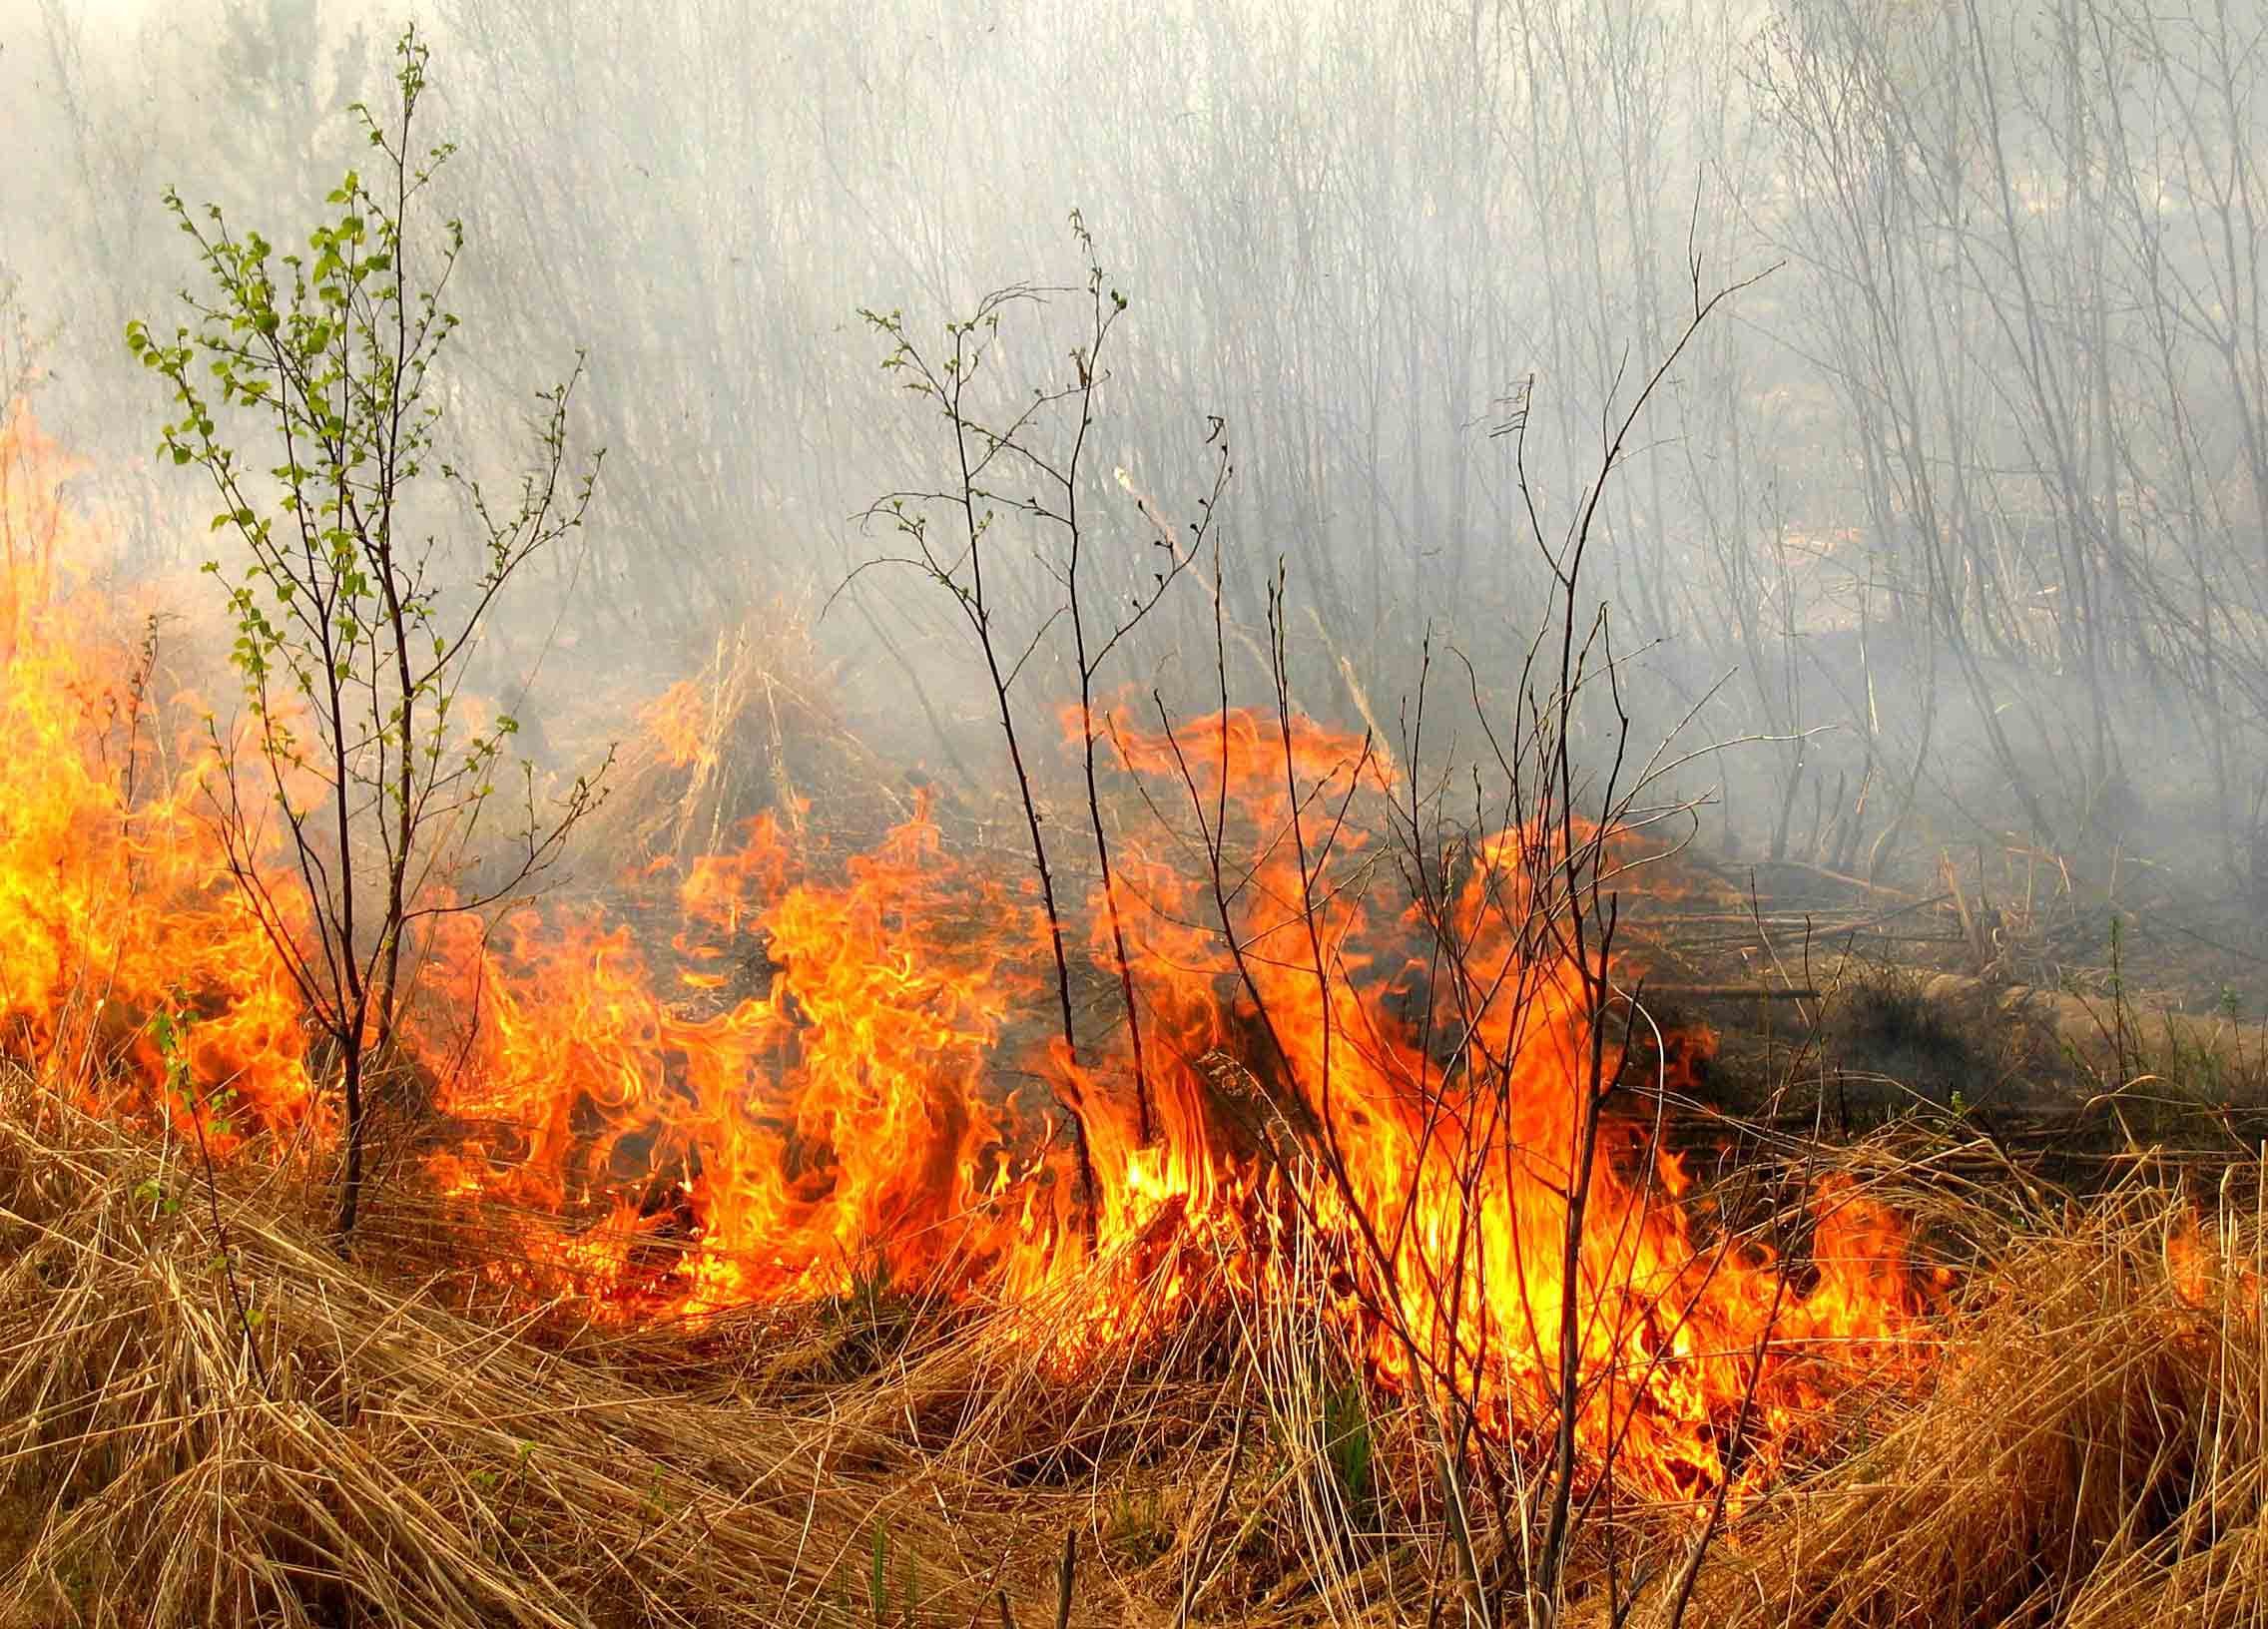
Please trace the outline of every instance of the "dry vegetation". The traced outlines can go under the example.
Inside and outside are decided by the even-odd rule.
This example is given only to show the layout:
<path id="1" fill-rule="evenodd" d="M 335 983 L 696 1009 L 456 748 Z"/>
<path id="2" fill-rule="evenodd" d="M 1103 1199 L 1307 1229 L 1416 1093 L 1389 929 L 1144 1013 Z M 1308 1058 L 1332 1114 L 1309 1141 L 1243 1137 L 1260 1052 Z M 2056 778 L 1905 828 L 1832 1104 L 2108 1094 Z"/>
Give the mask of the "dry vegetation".
<path id="1" fill-rule="evenodd" d="M 1076 216 L 1092 313 L 1068 381 L 1034 393 L 1076 430 L 1059 460 L 1026 415 L 990 430 L 963 399 L 969 323 L 933 372 L 899 317 L 867 314 L 960 444 L 944 519 L 876 505 L 981 652 L 1013 778 L 956 762 L 958 731 L 877 620 L 873 663 L 924 715 L 890 721 L 952 763 L 933 787 L 860 739 L 805 595 L 711 631 L 688 679 L 650 684 L 628 744 L 620 696 L 592 693 L 551 724 L 563 761 L 611 763 L 611 800 L 575 782 L 580 898 L 524 900 L 527 863 L 411 953 L 403 1033 L 371 1044 L 370 1183 L 333 1223 L 336 1069 L 359 1078 L 358 1018 L 308 1042 L 313 973 L 263 1006 L 261 938 L 221 944 L 232 889 L 267 885 L 255 845 L 198 866 L 200 770 L 161 796 L 138 784 L 155 645 L 124 685 L 99 679 L 118 641 L 56 641 L 48 779 L 82 782 L 3 877 L 47 984 L 0 969 L 0 1627 L 194 1625 L 1473 1625 L 2135 1626 L 2268 1620 L 2267 1035 L 2225 998 L 2252 923 L 2206 916 L 2205 955 L 2165 954 L 2188 910 L 2124 856 L 2107 736 L 2115 641 L 2083 651 L 2099 741 L 2067 820 L 1991 724 L 2030 835 L 1898 870 L 1933 744 L 1869 742 L 1853 795 L 1787 718 L 1769 862 L 1699 882 L 1630 852 L 1695 811 L 1631 746 L 1615 640 L 1582 559 L 1641 408 L 1709 314 L 1695 262 L 1690 324 L 1603 444 L 1578 522 L 1531 535 L 1555 585 L 1512 691 L 1468 696 L 1495 765 L 1468 814 L 1419 746 L 1424 680 L 1386 739 L 1341 627 L 1307 612 L 1358 729 L 1337 733 L 1296 700 L 1285 577 L 1242 609 L 1206 531 L 1231 469 L 1225 439 L 1188 540 L 1149 516 L 1153 590 L 1098 583 L 1076 495 L 1117 295 Z M 1067 547 L 1040 604 L 987 578 L 967 437 L 1057 483 L 1021 513 Z M 1218 712 L 1110 704 L 1105 659 L 1183 576 L 1203 592 L 1161 637 L 1181 662 L 1208 621 Z M 2 703 L 29 708 L 42 581 L 6 616 Z M 1062 741 L 1019 676 L 1061 614 L 1074 644 L 1052 659 Z M 328 929 L 336 947 L 404 944 L 399 863 L 387 927 Z M 2223 881 L 2262 850 L 2223 811 Z M 1838 1195 L 1887 1248 L 1840 1250 Z M 1526 493 L 1525 394 L 1504 433 Z M 301 845 L 301 879 L 319 904 L 329 855 Z M 1910 757 L 1896 815 L 1868 799 Z M 1854 1287 L 1873 1321 L 1829 1322 Z"/>
<path id="2" fill-rule="evenodd" d="M 968 1540 L 944 1523 L 918 1455 L 825 1407 L 795 1409 L 732 1393 L 736 1349 L 720 1339 L 563 1340 L 541 1314 L 482 1306 L 473 1270 L 404 1272 L 432 1259 L 434 1241 L 398 1210 L 355 1265 L 338 1260 L 294 1171 L 241 1168 L 208 1188 L 168 1149 L 97 1124 L 19 1078 L 0 1113 L 0 1307 L 5 1309 L 6 1579 L 0 1614 L 8 1623 L 195 1624 L 268 1622 L 440 1624 L 865 1621 L 892 1592 L 921 1593 L 923 1622 L 971 1593 L 959 1566 L 920 1567 Z"/>
<path id="3" fill-rule="evenodd" d="M 1329 1332 L 1294 1305 L 1191 1321 L 1172 1345 L 1071 1373 L 1037 1359 L 1019 1332 L 1046 1309 L 949 1311 L 870 1282 L 820 1306 L 624 1332 L 567 1303 L 533 1305 L 498 1284 L 495 1237 L 432 1217 L 409 1186 L 390 1187 L 349 1263 L 332 1251 L 304 1168 L 244 1161 L 207 1181 L 188 1148 L 98 1122 L 19 1074 L 0 1089 L 0 1623 L 773 1624 L 1457 1621 L 1466 1604 L 1450 1579 L 1414 1422 L 1395 1400 L 1333 1378 Z M 1856 1394 L 1809 1464 L 1737 1500 L 1692 1576 L 1685 1622 L 1959 1626 L 2249 1622 L 2263 1607 L 2268 1404 L 2258 1167 L 2144 1161 L 2086 1200 L 1956 1138 L 1908 1125 L 1841 1158 L 1924 1220 L 1940 1251 L 1969 1263 L 1924 1381 Z M 1568 1572 L 1569 1622 L 1668 1622 L 1704 1519 L 1695 1508 L 1609 1502 L 1583 1530 Z"/>
<path id="4" fill-rule="evenodd" d="M 1870 1442 L 1839 1464 L 1769 1500 L 1704 1569 L 1699 1620 L 1722 1624 L 2036 1625 L 2230 1624 L 2257 1621 L 2268 1586 L 2263 1560 L 2268 1371 L 2264 1359 L 2256 1167 L 2237 1172 L 2201 1214 L 2156 1181 L 2137 1180 L 2083 1208 L 2038 1217 L 1997 1252 L 1948 1326 L 1936 1384 L 1920 1399 L 1885 1415 Z"/>
<path id="5" fill-rule="evenodd" d="M 344 1256 L 329 1228 L 332 1162 L 317 1140 L 276 1137 L 209 1164 L 192 1114 L 159 1123 L 84 1073 L 101 1049 L 0 1073 L 0 1625 L 337 1625 L 1500 1624 L 2107 1625 L 2248 1622 L 2268 1607 L 2268 1330 L 2264 1330 L 2259 1035 L 2172 988 L 2144 1000 L 2115 940 L 2090 946 L 2067 884 L 2046 903 L 1945 873 L 1932 893 L 1794 867 L 1634 895 L 1623 944 L 1672 1036 L 1722 1031 L 1715 1064 L 1667 1109 L 1728 1239 L 1768 1239 L 1804 1283 L 1803 1191 L 1831 1171 L 1900 1214 L 1949 1286 L 1907 1361 L 1848 1373 L 1759 1472 L 1737 1422 L 1713 1426 L 1737 1473 L 1726 1496 L 1650 1497 L 1586 1460 L 1561 1566 L 1535 1587 L 1550 1511 L 1552 1445 L 1534 1420 L 1474 1449 L 1488 1520 L 1451 1519 L 1424 1397 L 1386 1382 L 1331 1312 L 1347 1263 L 1301 1233 L 1262 1297 L 1239 1291 L 1235 1239 L 1211 1233 L 1129 1275 L 1123 1258 L 1013 1300 L 855 1260 L 830 1291 L 675 1318 L 562 1288 L 579 1220 L 436 1192 L 415 1104 L 378 1123 L 372 1200 Z M 649 709 L 587 844 L 595 865 L 683 864 L 766 815 L 808 852 L 854 852 L 910 803 L 826 699 L 831 680 L 791 617 L 721 635 L 705 668 Z M 1050 1331 L 1091 1325 L 1106 1297 L 1135 1336 L 1064 1351 Z M 956 812 L 974 853 L 1014 819 L 1004 805 Z M 1082 1022 L 1107 1015 L 1110 981 L 1083 965 Z"/>
<path id="6" fill-rule="evenodd" d="M 0 1626 L 799 1624 L 1734 1624 L 2018 1626 L 2244 1622 L 2268 1608 L 2262 1517 L 2268 1467 L 2268 1331 L 2264 1331 L 2259 1034 L 2181 992 L 2172 964 L 2148 1002 L 2116 939 L 2091 944 L 2068 883 L 2035 897 L 1945 871 L 1933 893 L 1795 867 L 1634 894 L 1623 944 L 1671 1035 L 1723 1032 L 1715 1064 L 1667 1109 L 1728 1239 L 1771 1239 L 1800 1289 L 1808 1273 L 1802 1193 L 1831 1171 L 1900 1214 L 1949 1286 L 1907 1361 L 1848 1373 L 1760 1472 L 1737 1422 L 1712 1426 L 1737 1472 L 1726 1496 L 1649 1497 L 1588 1459 L 1552 1587 L 1535 1587 L 1551 1509 L 1552 1444 L 1534 1419 L 1474 1448 L 1487 1520 L 1451 1519 L 1424 1397 L 1386 1381 L 1331 1312 L 1347 1263 L 1301 1231 L 1260 1297 L 1239 1289 L 1235 1238 L 1208 1233 L 1129 1274 L 1123 1257 L 1015 1299 L 858 1259 L 826 1291 L 677 1317 L 564 1288 L 579 1219 L 437 1192 L 416 1103 L 379 1120 L 373 1197 L 344 1256 L 328 1226 L 333 1163 L 317 1136 L 261 1139 L 216 1166 L 200 1141 L 225 1104 L 159 1121 L 94 1077 L 127 1057 L 141 1012 L 0 1081 Z M 728 630 L 701 671 L 649 709 L 588 839 L 593 865 L 683 865 L 766 815 L 804 852 L 854 852 L 911 803 L 827 701 L 832 681 L 792 617 Z M 983 835 L 1014 828 L 1006 802 L 955 812 L 969 850 L 1013 866 Z M 1105 1298 L 1134 1336 L 1064 1351 L 1050 1331 L 1091 1327 Z M 1102 1026 L 1110 981 L 1084 964 L 1080 1019 Z"/>

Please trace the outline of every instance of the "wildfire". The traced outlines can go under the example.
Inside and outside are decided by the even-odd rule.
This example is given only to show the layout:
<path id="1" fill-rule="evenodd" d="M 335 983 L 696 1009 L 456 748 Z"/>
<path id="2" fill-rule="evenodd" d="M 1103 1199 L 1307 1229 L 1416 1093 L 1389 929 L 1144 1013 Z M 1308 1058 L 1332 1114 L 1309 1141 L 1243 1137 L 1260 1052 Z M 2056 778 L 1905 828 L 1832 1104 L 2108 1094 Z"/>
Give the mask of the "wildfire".
<path id="1" fill-rule="evenodd" d="M 641 709 L 638 718 L 665 763 L 677 768 L 692 768 L 702 761 L 705 753 L 704 739 L 708 721 L 708 708 L 699 688 L 692 680 L 681 680 Z"/>
<path id="2" fill-rule="evenodd" d="M 531 1212 L 527 1260 L 625 1318 L 824 1294 L 876 1251 L 897 1283 L 1012 1302 L 1101 1274 L 1083 1321 L 1048 1333 L 1069 1355 L 1148 1337 L 1210 1290 L 1201 1265 L 1226 1261 L 1234 1294 L 1282 1291 L 1295 1234 L 1332 1263 L 1329 1313 L 1386 1384 L 1461 1388 L 1507 1438 L 1551 1430 L 1571 1371 L 1581 1446 L 1662 1492 L 1690 1492 L 1726 1478 L 1734 1418 L 1753 1417 L 1745 1459 L 1764 1465 L 1838 1385 L 1838 1358 L 1893 1351 L 1926 1307 L 1899 1220 L 1846 1185 L 1812 1193 L 1812 1264 L 1800 1283 L 1767 1248 L 1735 1239 L 1692 1201 L 1690 1177 L 1622 1091 L 1589 1105 L 1592 1083 L 1684 1067 L 1700 1036 L 1628 1060 L 1595 1036 L 1592 976 L 1539 923 L 1528 858 L 1539 833 L 1513 830 L 1473 844 L 1431 898 L 1392 899 L 1351 805 L 1395 784 L 1364 744 L 1308 721 L 1234 712 L 1165 732 L 1107 731 L 1114 768 L 1192 815 L 1194 836 L 1117 847 L 1114 897 L 1137 992 L 1133 1026 L 1087 1012 L 1073 1046 L 1049 1029 L 1054 977 L 1037 889 L 954 856 L 923 809 L 869 851 L 836 859 L 757 819 L 733 849 L 645 879 L 676 890 L 677 936 L 659 945 L 597 906 L 521 908 L 498 922 L 442 916 L 404 1032 L 405 1062 L 429 1109 L 429 1177 L 445 1193 Z M 310 1075 L 296 989 L 242 897 L 242 873 L 291 897 L 280 855 L 226 851 L 205 815 L 223 754 L 202 725 L 162 753 L 150 667 L 103 597 L 63 581 L 59 562 L 92 557 L 52 498 L 59 457 L 19 409 L 0 440 L 6 578 L 0 581 L 0 715 L 13 749 L 0 763 L 0 1015 L 12 1055 L 114 1102 L 246 1136 L 332 1138 L 335 1112 Z M 691 767 L 704 749 L 700 696 L 681 684 L 642 715 L 665 762 Z M 1111 899 L 1079 909 L 1096 966 L 1114 966 Z M 158 1012 L 192 1016 L 176 1056 L 155 1040 Z M 1071 1150 L 1075 1112 L 1094 1189 Z"/>
<path id="3" fill-rule="evenodd" d="M 228 855 L 199 811 L 217 751 L 209 734 L 195 723 L 161 751 L 161 717 L 197 716 L 193 697 L 157 707 L 152 647 L 120 632 L 119 607 L 75 577 L 97 557 L 91 541 L 78 535 L 53 495 L 66 466 L 20 407 L 0 430 L 0 538 L 8 575 L 1 592 L 0 730 L 10 747 L 0 758 L 0 1025 L 10 1050 L 63 1079 L 92 1083 L 98 1065 L 124 1056 L 148 1100 L 157 1100 L 177 1077 L 149 1031 L 150 1014 L 172 1008 L 197 1021 L 177 1031 L 189 1080 L 246 1104 L 256 1125 L 278 1134 L 324 1126 L 329 1111 L 307 1076 L 297 994 L 232 876 Z"/>

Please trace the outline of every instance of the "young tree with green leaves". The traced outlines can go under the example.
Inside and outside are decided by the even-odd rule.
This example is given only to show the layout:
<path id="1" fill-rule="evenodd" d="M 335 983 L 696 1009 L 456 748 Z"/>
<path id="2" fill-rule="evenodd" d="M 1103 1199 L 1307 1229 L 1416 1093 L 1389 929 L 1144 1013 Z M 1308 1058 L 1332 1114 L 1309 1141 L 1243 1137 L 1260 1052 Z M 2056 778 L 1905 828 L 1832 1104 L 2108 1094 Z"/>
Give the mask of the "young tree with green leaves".
<path id="1" fill-rule="evenodd" d="M 140 320 L 128 323 L 128 347 L 171 386 L 178 416 L 164 426 L 160 455 L 206 472 L 222 502 L 212 526 L 241 546 L 205 566 L 225 588 L 251 730 L 214 733 L 222 767 L 211 792 L 233 874 L 294 980 L 319 1050 L 335 1058 L 345 1123 L 338 1234 L 350 1238 L 363 1194 L 367 1081 L 392 1056 L 418 940 L 437 915 L 490 908 L 523 891 L 602 796 L 599 776 L 580 778 L 546 809 L 523 763 L 524 816 L 512 835 L 511 863 L 469 889 L 458 875 L 519 727 L 508 714 L 479 720 L 461 692 L 466 663 L 508 583 L 582 524 L 600 459 L 576 470 L 567 452 L 568 407 L 582 368 L 539 396 L 534 456 L 512 504 L 492 503 L 476 480 L 439 453 L 441 362 L 459 326 L 441 300 L 465 238 L 457 220 L 425 226 L 430 183 L 454 149 L 411 146 L 427 78 L 427 48 L 410 28 L 396 44 L 397 110 L 384 125 L 361 103 L 352 109 L 377 156 L 371 174 L 348 171 L 300 252 L 284 253 L 258 232 L 235 232 L 216 205 L 195 216 L 171 189 L 165 203 L 194 245 L 209 287 L 181 295 L 192 317 L 166 341 Z M 436 485 L 461 501 L 469 537 L 423 531 L 408 509 L 413 495 Z M 272 858 L 279 824 L 289 864 Z"/>

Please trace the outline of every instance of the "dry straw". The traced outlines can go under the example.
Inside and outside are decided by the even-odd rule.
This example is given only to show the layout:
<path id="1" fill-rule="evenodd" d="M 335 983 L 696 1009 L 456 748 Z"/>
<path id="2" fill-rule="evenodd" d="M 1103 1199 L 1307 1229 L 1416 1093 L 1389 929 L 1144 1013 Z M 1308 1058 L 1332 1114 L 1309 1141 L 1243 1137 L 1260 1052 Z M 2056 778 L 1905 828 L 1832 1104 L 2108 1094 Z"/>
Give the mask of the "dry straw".
<path id="1" fill-rule="evenodd" d="M 817 1308 L 625 1331 L 501 1281 L 480 1222 L 427 1210 L 399 1183 L 347 1264 L 331 1251 L 304 1171 L 242 1162 L 210 1189 L 182 1149 L 86 1116 L 19 1077 L 0 1081 L 0 1625 L 383 1625 L 1455 1623 L 1465 1616 L 1415 1409 L 1369 1389 L 1314 1293 L 1238 1295 L 1234 1256 L 1174 1255 L 1126 1301 L 1130 1339 L 1067 1356 L 1054 1334 L 1078 1327 L 1084 1282 L 1005 1308 L 968 1307 L 882 1280 Z M 1974 1177 L 1974 1150 L 1881 1145 L 1849 1154 L 1852 1170 L 1982 1256 L 1920 1384 L 1862 1395 L 1809 1467 L 1744 1496 L 1696 1571 L 1683 1623 L 1900 1629 L 2214 1624 L 2268 1621 L 2268 1372 L 2260 1219 L 2250 1186 L 2196 1206 L 2173 1179 L 2134 1178 L 2103 1200 L 2071 1205 L 2014 1172 Z M 1698 1519 L 1692 1510 L 1621 1506 L 1589 1525 L 1556 1608 L 1520 1598 L 1516 1546 L 1493 1555 L 1498 1621 L 1667 1623 Z"/>
<path id="2" fill-rule="evenodd" d="M 226 1175 L 213 1205 L 168 1151 L 107 1129 L 21 1082 L 0 1089 L 0 1624 L 19 1625 L 382 1624 L 403 1626 L 962 1622 L 991 1582 L 977 1535 L 948 1525 L 912 1456 L 815 1409 L 792 1414 L 686 1396 L 624 1355 L 560 1353 L 335 1257 L 287 1184 Z"/>
<path id="3" fill-rule="evenodd" d="M 2205 1214 L 2165 1186 L 2138 1178 L 2121 1191 L 2012 1241 L 1950 1327 L 1930 1391 L 1890 1421 L 1874 1444 L 1771 1502 L 1715 1554 L 1689 1622 L 1732 1624 L 1971 1629 L 2248 1624 L 2268 1621 L 2268 1365 L 2263 1341 L 2262 1230 L 2256 1204 L 2228 1184 Z"/>

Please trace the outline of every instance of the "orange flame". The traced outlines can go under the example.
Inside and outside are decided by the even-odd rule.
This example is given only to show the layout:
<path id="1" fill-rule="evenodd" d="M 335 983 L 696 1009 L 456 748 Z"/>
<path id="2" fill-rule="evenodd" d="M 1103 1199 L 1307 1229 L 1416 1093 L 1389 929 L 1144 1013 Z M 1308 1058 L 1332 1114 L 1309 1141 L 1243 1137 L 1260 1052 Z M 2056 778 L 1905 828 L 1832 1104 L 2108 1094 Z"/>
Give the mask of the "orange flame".
<path id="1" fill-rule="evenodd" d="M 692 680 L 681 680 L 639 710 L 639 722 L 645 727 L 664 762 L 674 768 L 691 769 L 705 757 L 705 734 L 708 722 L 708 707 L 698 687 Z"/>
<path id="2" fill-rule="evenodd" d="M 1293 1246 L 1331 1264 L 1329 1314 L 1387 1384 L 1473 1397 L 1488 1428 L 1514 1440 L 1554 1430 L 1571 1371 L 1578 1443 L 1636 1485 L 1685 1494 L 1770 1465 L 1865 1356 L 1889 1361 L 1929 1302 L 1899 1220 L 1846 1183 L 1814 1190 L 1806 1274 L 1709 1216 L 1628 1079 L 1685 1069 L 1709 1044 L 1697 1033 L 1630 1055 L 1600 1028 L 1600 974 L 1567 951 L 1531 885 L 1550 832 L 1497 832 L 1416 901 L 1388 895 L 1358 806 L 1395 783 L 1365 742 L 1309 721 L 1234 711 L 1169 732 L 1101 731 L 1118 768 L 1201 821 L 1195 838 L 1115 845 L 1116 904 L 1138 993 L 1141 1068 L 1126 1026 L 1049 1036 L 1054 990 L 1037 892 L 956 858 L 923 808 L 870 851 L 833 862 L 757 819 L 735 851 L 649 872 L 633 889 L 675 886 L 676 936 L 654 944 L 597 906 L 521 908 L 497 923 L 443 915 L 404 1037 L 436 1121 L 429 1176 L 444 1192 L 523 1208 L 529 1269 L 627 1318 L 826 1293 L 877 1249 L 898 1284 L 1016 1300 L 1101 1273 L 1081 1321 L 1048 1333 L 1066 1358 L 1154 1335 L 1219 1286 L 1200 1264 L 1226 1261 L 1229 1294 L 1288 1294 Z M 60 1079 L 109 1082 L 119 1107 L 185 1111 L 166 1091 L 180 1061 L 203 1090 L 237 1094 L 236 1134 L 333 1136 L 335 1113 L 309 1075 L 298 996 L 238 883 L 282 856 L 228 854 L 200 814 L 221 757 L 208 736 L 162 758 L 142 689 L 98 674 L 134 671 L 101 600 L 59 584 L 58 456 L 19 410 L 0 439 L 7 577 L 0 585 L 0 717 L 15 749 L 0 764 L 0 1017 L 8 1050 Z M 642 716 L 668 764 L 695 766 L 708 719 L 694 687 L 678 685 Z M 147 1019 L 185 1002 L 197 1015 L 185 1061 L 162 1057 Z M 1097 967 L 1115 966 L 1105 898 L 1077 912 Z M 1065 1106 L 1076 1109 L 1096 1184 L 1087 1215 Z M 1736 1464 L 1730 1428 L 1754 1419 Z"/>
<path id="3" fill-rule="evenodd" d="M 169 755 L 158 750 L 152 664 L 116 631 L 111 607 L 69 575 L 92 559 L 93 547 L 70 528 L 53 494 L 67 467 L 20 405 L 0 429 L 0 728 L 11 749 L 0 760 L 0 1032 L 11 1050 L 61 1078 L 84 1078 L 91 1061 L 128 1053 L 148 1098 L 163 1095 L 170 1073 L 144 1023 L 159 1008 L 182 1008 L 187 1065 L 211 1093 L 225 1089 L 270 1130 L 291 1130 L 326 1113 L 305 1072 L 297 993 L 231 872 L 228 855 L 200 812 L 216 758 L 211 740 L 192 730 Z"/>

